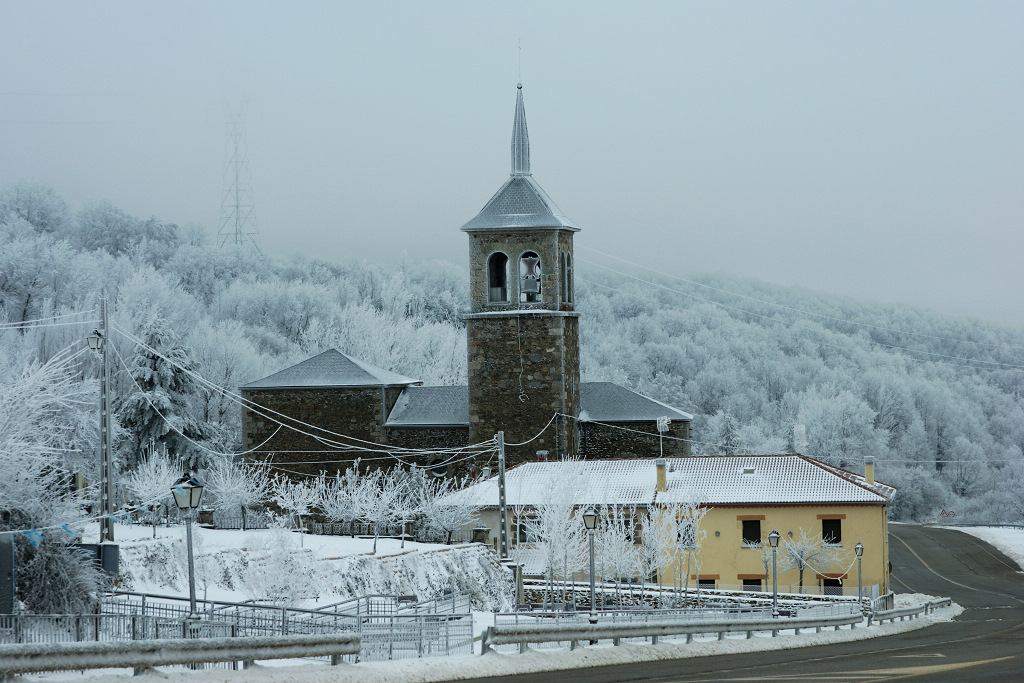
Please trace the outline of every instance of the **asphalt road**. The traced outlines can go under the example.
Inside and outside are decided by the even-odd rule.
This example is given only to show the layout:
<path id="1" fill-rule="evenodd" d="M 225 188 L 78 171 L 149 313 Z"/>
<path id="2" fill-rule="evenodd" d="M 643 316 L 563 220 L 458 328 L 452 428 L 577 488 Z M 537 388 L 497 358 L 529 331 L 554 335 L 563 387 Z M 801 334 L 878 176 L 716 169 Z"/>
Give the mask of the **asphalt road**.
<path id="1" fill-rule="evenodd" d="M 949 596 L 966 609 L 955 621 L 892 636 L 809 648 L 696 658 L 476 680 L 480 683 L 605 683 L 625 681 L 668 683 L 697 681 L 860 682 L 900 680 L 939 682 L 1024 682 L 1024 574 L 1019 573 L 1015 563 L 987 543 L 959 531 L 890 524 L 890 559 L 893 565 L 892 586 L 894 591 Z"/>

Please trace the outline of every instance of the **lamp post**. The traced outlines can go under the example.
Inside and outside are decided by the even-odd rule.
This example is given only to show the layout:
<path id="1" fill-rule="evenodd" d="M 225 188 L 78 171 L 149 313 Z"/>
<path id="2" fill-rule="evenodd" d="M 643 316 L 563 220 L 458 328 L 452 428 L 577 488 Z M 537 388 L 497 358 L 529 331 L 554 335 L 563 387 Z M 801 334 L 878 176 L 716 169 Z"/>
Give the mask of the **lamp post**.
<path id="1" fill-rule="evenodd" d="M 588 507 L 583 513 L 583 520 L 589 536 L 590 572 L 590 623 L 595 625 L 597 621 L 596 608 L 595 571 L 595 553 L 594 546 L 595 532 L 597 520 L 597 513 L 593 507 Z"/>
<path id="2" fill-rule="evenodd" d="M 864 547 L 861 542 L 858 541 L 854 548 L 857 557 L 858 569 L 858 604 L 860 604 L 862 597 L 862 579 L 861 564 Z"/>
<path id="3" fill-rule="evenodd" d="M 187 545 L 190 597 L 190 618 L 194 618 L 197 612 L 196 607 L 195 577 L 192 532 L 192 520 L 199 505 L 204 486 L 194 476 L 186 475 L 172 487 L 172 493 L 177 507 L 186 514 Z"/>
<path id="4" fill-rule="evenodd" d="M 769 543 L 772 549 L 772 562 L 773 604 L 772 614 L 773 618 L 779 618 L 777 583 L 777 549 L 780 538 L 778 531 L 773 529 L 768 536 Z"/>
<path id="5" fill-rule="evenodd" d="M 113 521 L 110 516 L 113 511 L 113 468 L 111 440 L 112 427 L 111 420 L 110 375 L 108 359 L 108 329 L 107 325 L 108 313 L 107 299 L 105 295 L 100 298 L 100 325 L 87 339 L 90 350 L 100 353 L 101 361 L 100 386 L 100 502 L 99 508 L 100 516 L 100 543 L 114 542 L 114 532 Z"/>

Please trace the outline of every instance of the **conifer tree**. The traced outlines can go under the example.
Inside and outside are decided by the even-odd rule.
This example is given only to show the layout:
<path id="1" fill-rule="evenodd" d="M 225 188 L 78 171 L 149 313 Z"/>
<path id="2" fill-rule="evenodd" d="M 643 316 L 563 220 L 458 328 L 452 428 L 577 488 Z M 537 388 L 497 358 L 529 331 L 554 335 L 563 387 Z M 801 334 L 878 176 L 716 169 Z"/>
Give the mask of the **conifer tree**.
<path id="1" fill-rule="evenodd" d="M 175 335 L 161 318 L 154 318 L 146 327 L 141 336 L 145 344 L 160 353 L 140 347 L 137 354 L 128 361 L 129 378 L 124 396 L 114 404 L 119 423 L 130 433 L 123 447 L 127 469 L 133 470 L 143 458 L 146 447 L 152 443 L 164 448 L 173 457 L 179 459 L 190 469 L 197 469 L 205 464 L 204 454 L 191 442 L 204 440 L 210 431 L 206 425 L 192 416 L 189 404 L 191 398 L 198 393 L 195 381 L 188 373 L 196 368 L 189 349 L 180 343 Z"/>

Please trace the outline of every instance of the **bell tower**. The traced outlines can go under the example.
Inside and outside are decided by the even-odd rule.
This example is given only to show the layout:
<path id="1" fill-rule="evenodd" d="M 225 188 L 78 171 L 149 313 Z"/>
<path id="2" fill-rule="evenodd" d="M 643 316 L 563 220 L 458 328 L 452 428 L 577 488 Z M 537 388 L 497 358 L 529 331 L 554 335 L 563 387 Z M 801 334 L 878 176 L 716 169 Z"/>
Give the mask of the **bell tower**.
<path id="1" fill-rule="evenodd" d="M 511 175 L 477 215 L 460 229 L 469 235 L 471 312 L 464 317 L 467 326 L 470 443 L 486 440 L 499 431 L 505 432 L 507 462 L 511 464 L 541 457 L 553 458 L 577 452 L 580 378 L 578 314 L 574 310 L 573 235 L 580 228 L 566 217 L 534 180 L 530 171 L 530 151 L 521 83 L 518 87 L 511 147 Z M 539 433 L 536 439 L 521 446 L 511 445 L 531 439 Z"/>

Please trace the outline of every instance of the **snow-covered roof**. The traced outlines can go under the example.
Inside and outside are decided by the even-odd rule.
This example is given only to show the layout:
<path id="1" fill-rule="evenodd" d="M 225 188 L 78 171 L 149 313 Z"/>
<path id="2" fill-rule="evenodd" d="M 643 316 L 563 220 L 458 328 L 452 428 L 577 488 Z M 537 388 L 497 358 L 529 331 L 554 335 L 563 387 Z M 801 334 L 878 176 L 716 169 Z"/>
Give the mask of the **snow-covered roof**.
<path id="1" fill-rule="evenodd" d="M 770 456 L 740 455 L 734 456 L 699 456 L 668 459 L 667 491 L 657 493 L 656 502 L 675 502 L 683 500 L 692 495 L 699 501 L 715 504 L 759 503 L 766 504 L 823 503 L 887 503 L 892 496 L 884 493 L 881 487 L 867 488 L 863 478 L 827 465 L 815 459 L 800 455 L 778 455 Z M 891 492 L 896 491 L 892 487 L 884 486 Z M 851 477 L 842 476 L 839 472 L 844 472 Z"/>
<path id="2" fill-rule="evenodd" d="M 386 423 L 387 427 L 456 426 L 469 426 L 468 386 L 464 385 L 458 386 L 421 386 L 409 387 L 404 390 L 392 410 Z"/>
<path id="3" fill-rule="evenodd" d="M 609 382 L 585 382 L 580 384 L 581 421 L 604 422 L 631 422 L 654 421 L 665 415 L 672 420 L 691 420 L 692 416 L 661 402 Z M 469 424 L 468 386 L 464 385 L 452 386 L 422 386 L 410 387 L 405 390 L 392 410 L 385 426 L 391 427 L 460 426 Z"/>
<path id="4" fill-rule="evenodd" d="M 302 362 L 261 379 L 242 386 L 243 389 L 331 387 L 366 387 L 407 386 L 421 383 L 420 381 L 376 367 L 346 355 L 334 349 L 330 349 Z"/>
<path id="5" fill-rule="evenodd" d="M 572 496 L 578 504 L 646 506 L 656 502 L 668 503 L 694 500 L 706 505 L 727 505 L 849 503 L 887 504 L 896 490 L 881 483 L 869 488 L 860 477 L 802 455 L 697 456 L 667 459 L 667 492 L 656 492 L 657 475 L 655 459 L 594 460 L 571 462 L 528 462 L 510 469 L 506 474 L 506 499 L 509 506 L 535 507 L 552 495 L 552 482 L 564 481 L 566 470 L 574 483 Z M 495 507 L 498 499 L 497 478 L 492 476 L 453 495 L 453 500 L 476 507 Z"/>
<path id="6" fill-rule="evenodd" d="M 620 422 L 653 421 L 666 416 L 673 420 L 691 421 L 693 416 L 659 401 L 610 382 L 587 382 L 581 384 L 580 398 L 581 404 L 580 420 L 596 422 Z"/>

